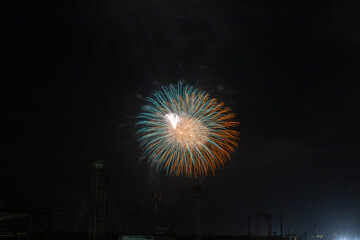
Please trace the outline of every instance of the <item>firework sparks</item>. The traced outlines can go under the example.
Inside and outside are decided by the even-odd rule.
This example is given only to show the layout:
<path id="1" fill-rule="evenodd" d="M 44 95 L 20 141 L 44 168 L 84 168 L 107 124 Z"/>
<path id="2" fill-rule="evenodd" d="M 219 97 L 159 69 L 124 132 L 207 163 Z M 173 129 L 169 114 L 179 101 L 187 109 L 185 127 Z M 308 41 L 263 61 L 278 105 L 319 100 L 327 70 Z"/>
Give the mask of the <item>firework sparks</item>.
<path id="1" fill-rule="evenodd" d="M 143 112 L 139 116 L 140 121 L 137 124 L 141 127 L 138 131 L 140 145 L 151 166 L 158 170 L 165 170 L 167 174 L 180 176 L 194 177 L 205 176 L 210 172 L 215 173 L 215 170 L 224 165 L 229 159 L 237 144 L 239 132 L 233 129 L 239 123 L 233 120 L 235 116 L 228 107 L 215 99 L 210 97 L 208 93 L 188 85 L 183 86 L 180 82 L 177 87 L 173 85 L 167 87 L 163 87 L 161 91 L 156 91 L 147 100 L 147 104 L 142 108 Z"/>

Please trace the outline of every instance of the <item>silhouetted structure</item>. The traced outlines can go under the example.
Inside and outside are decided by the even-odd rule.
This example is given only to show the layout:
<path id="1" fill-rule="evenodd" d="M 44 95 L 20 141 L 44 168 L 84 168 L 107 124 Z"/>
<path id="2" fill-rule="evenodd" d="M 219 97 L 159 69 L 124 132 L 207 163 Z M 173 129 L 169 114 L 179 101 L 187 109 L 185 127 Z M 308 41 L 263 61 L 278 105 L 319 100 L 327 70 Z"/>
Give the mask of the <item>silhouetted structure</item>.
<path id="1" fill-rule="evenodd" d="M 53 214 L 61 212 L 65 210 L 69 209 L 69 207 L 56 208 L 18 208 L 15 206 L 10 205 L 8 206 L 0 206 L 0 239 L 4 238 L 27 239 L 46 239 L 50 240 L 53 239 L 53 225 L 52 220 Z"/>
<path id="2" fill-rule="evenodd" d="M 202 188 L 202 184 L 201 180 L 198 180 L 195 187 L 195 196 L 196 200 L 195 207 L 195 230 L 196 238 L 197 240 L 201 240 L 201 206 Z"/>
<path id="3" fill-rule="evenodd" d="M 96 160 L 91 164 L 92 172 L 91 199 L 90 205 L 89 226 L 89 240 L 98 240 L 105 239 L 106 232 L 107 212 L 108 185 L 107 174 L 107 164 L 105 160 Z"/>

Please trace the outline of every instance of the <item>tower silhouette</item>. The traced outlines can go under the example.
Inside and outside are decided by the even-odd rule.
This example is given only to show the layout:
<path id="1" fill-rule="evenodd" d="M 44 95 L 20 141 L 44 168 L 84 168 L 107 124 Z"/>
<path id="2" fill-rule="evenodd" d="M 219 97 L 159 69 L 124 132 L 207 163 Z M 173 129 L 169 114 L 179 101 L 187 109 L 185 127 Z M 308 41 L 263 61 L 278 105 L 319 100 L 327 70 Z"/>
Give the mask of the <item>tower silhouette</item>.
<path id="1" fill-rule="evenodd" d="M 105 239 L 106 231 L 107 213 L 108 187 L 107 170 L 108 166 L 105 160 L 95 160 L 91 165 L 92 173 L 91 196 L 90 206 L 89 225 L 89 240 L 101 240 Z"/>

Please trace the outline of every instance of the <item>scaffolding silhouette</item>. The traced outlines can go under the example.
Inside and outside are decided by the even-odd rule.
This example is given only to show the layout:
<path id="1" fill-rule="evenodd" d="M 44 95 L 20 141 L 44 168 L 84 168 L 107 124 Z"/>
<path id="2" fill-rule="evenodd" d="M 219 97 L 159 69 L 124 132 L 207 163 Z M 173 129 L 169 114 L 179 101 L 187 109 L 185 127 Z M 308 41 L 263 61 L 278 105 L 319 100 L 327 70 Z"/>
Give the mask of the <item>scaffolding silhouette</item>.
<path id="1" fill-rule="evenodd" d="M 108 189 L 107 170 L 108 166 L 105 160 L 96 160 L 91 164 L 92 172 L 91 197 L 90 205 L 89 226 L 89 240 L 101 240 L 105 239 L 106 232 L 107 212 L 108 193 Z"/>

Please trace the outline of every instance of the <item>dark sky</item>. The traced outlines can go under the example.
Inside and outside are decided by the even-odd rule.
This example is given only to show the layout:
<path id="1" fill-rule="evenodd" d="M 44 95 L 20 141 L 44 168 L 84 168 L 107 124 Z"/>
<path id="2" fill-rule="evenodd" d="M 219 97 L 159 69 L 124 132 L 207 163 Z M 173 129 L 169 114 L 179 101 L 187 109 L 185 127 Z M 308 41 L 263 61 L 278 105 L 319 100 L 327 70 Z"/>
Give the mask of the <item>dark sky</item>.
<path id="1" fill-rule="evenodd" d="M 316 233 L 357 233 L 360 222 L 359 131 L 360 113 L 359 109 L 360 3 L 343 1 L 301 1 L 290 3 L 267 1 L 88 1 L 81 3 L 18 4 L 12 1 L 1 1 L 1 86 L 3 128 L 2 163 L 0 170 L 0 202 L 22 206 L 70 206 L 72 210 L 55 216 L 55 228 L 69 230 L 86 229 L 90 194 L 90 163 L 98 159 L 106 159 L 110 165 L 109 176 L 112 198 L 110 219 L 113 229 L 130 232 L 136 228 L 134 212 L 138 211 L 138 231 L 151 231 L 161 224 L 182 233 L 192 233 L 194 204 L 193 195 L 185 193 L 194 190 L 194 180 L 166 176 L 154 172 L 141 160 L 135 134 L 135 119 L 146 96 L 161 86 L 182 80 L 209 92 L 229 105 L 237 115 L 241 137 L 240 144 L 230 163 L 215 175 L 204 179 L 203 188 L 202 225 L 204 234 L 247 234 L 247 215 L 255 217 L 260 201 L 273 219 L 273 230 L 279 232 L 279 221 L 281 214 L 284 219 L 284 229 L 299 234 L 310 231 L 317 221 Z M 155 194 L 162 194 L 157 213 L 155 209 Z"/>

